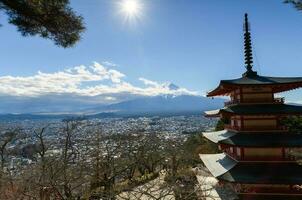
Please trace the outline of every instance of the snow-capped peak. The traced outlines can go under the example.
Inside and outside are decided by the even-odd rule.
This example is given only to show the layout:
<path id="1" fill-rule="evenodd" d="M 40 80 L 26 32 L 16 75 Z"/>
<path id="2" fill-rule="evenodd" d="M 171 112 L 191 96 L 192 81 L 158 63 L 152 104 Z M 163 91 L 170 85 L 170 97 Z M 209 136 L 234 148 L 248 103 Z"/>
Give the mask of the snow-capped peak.
<path id="1" fill-rule="evenodd" d="M 169 89 L 170 90 L 176 90 L 180 89 L 180 87 L 172 83 L 166 83 L 165 87 Z"/>

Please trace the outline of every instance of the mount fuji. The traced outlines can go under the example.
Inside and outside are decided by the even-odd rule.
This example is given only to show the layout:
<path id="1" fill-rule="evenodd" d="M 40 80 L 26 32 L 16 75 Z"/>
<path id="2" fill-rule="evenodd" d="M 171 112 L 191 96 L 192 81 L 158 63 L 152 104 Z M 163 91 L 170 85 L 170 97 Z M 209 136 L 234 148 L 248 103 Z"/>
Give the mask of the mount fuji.
<path id="1" fill-rule="evenodd" d="M 218 98 L 213 99 L 198 95 L 190 95 L 186 94 L 178 95 L 166 94 L 162 95 L 143 97 L 139 97 L 134 99 L 113 104 L 102 107 L 97 107 L 93 109 L 94 111 L 101 110 L 104 112 L 110 112 L 122 114 L 145 114 L 168 113 L 176 113 L 195 112 L 199 113 L 206 110 L 217 109 L 222 107 L 226 99 Z M 171 91 L 180 89 L 178 86 L 172 83 L 170 83 L 165 86 L 171 90 Z"/>
<path id="2" fill-rule="evenodd" d="M 66 114 L 71 115 L 94 115 L 98 114 L 121 115 L 135 115 L 137 114 L 142 115 L 163 114 L 167 113 L 171 114 L 178 113 L 200 113 L 206 110 L 217 109 L 223 106 L 225 99 L 218 98 L 214 99 L 207 98 L 203 96 L 190 94 L 187 92 L 183 92 L 181 88 L 172 83 L 168 83 L 164 86 L 170 94 L 165 94 L 153 96 L 132 96 L 130 99 L 128 94 L 122 95 L 120 101 L 110 104 L 104 104 L 94 101 L 91 103 L 87 103 L 81 99 L 75 98 L 72 96 L 64 98 L 53 97 L 35 98 L 22 98 L 16 99 L 6 98 L 2 98 L 2 103 L 0 106 L 0 113 L 5 114 L 17 113 L 20 114 L 49 115 L 62 115 Z"/>

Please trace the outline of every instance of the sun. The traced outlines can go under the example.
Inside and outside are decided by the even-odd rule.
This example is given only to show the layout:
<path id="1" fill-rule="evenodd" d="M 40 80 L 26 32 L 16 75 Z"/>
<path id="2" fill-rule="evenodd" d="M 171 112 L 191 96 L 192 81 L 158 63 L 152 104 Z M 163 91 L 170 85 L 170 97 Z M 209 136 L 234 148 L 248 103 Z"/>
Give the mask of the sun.
<path id="1" fill-rule="evenodd" d="M 143 5 L 141 2 L 141 0 L 120 0 L 118 3 L 119 8 L 120 12 L 120 13 L 124 18 L 126 22 L 132 21 L 131 22 L 139 20 L 139 18 L 141 18 L 142 17 Z"/>
<path id="2" fill-rule="evenodd" d="M 137 1 L 133 0 L 124 0 L 126 1 L 122 2 L 122 8 L 125 13 L 129 15 L 133 15 L 137 14 L 137 13 L 139 10 L 139 5 Z"/>

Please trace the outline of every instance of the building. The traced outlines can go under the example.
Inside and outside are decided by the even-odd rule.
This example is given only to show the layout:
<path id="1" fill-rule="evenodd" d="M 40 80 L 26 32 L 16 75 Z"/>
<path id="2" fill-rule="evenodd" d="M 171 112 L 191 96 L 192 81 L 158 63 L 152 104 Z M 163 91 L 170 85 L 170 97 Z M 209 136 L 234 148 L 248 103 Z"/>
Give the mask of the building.
<path id="1" fill-rule="evenodd" d="M 217 144 L 219 148 L 223 153 L 217 154 L 206 154 L 200 155 L 201 159 L 212 175 L 218 179 L 221 184 L 229 183 L 233 186 L 238 195 L 239 199 L 259 200 L 276 199 L 285 200 L 298 199 L 302 199 L 302 166 L 297 163 L 291 152 L 296 149 L 302 147 L 302 133 L 292 133 L 281 123 L 283 119 L 292 116 L 302 116 L 302 106 L 290 105 L 285 104 L 283 98 L 275 98 L 276 93 L 287 91 L 302 87 L 302 77 L 270 77 L 258 75 L 256 71 L 253 71 L 253 59 L 252 54 L 251 39 L 247 14 L 245 14 L 244 31 L 245 60 L 246 72 L 242 74 L 241 78 L 230 80 L 221 80 L 219 86 L 215 89 L 208 93 L 207 97 L 222 96 L 220 95 L 230 96 L 230 101 L 225 103 L 225 107 L 219 110 L 205 112 L 207 117 L 220 117 L 225 123 L 225 129 L 221 131 L 204 133 L 204 137 Z"/>

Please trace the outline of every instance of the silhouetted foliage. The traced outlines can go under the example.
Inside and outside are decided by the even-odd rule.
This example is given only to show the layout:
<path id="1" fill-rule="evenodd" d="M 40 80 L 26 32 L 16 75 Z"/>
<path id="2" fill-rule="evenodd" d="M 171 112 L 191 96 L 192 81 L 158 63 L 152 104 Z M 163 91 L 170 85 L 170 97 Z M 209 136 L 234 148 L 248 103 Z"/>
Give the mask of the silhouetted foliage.
<path id="1" fill-rule="evenodd" d="M 286 118 L 281 121 L 282 125 L 286 126 L 288 128 L 289 132 L 298 133 L 302 133 L 302 117 L 298 117 L 294 116 L 295 117 L 290 117 Z"/>
<path id="2" fill-rule="evenodd" d="M 284 0 L 284 3 L 288 3 L 293 5 L 297 10 L 302 10 L 302 0 Z"/>
<path id="3" fill-rule="evenodd" d="M 188 165 L 195 166 L 201 163 L 201 158 L 200 160 L 199 154 L 203 154 L 218 153 L 219 151 L 216 144 L 215 144 L 204 137 L 203 138 L 202 134 L 196 134 L 189 137 L 188 137 L 184 144 L 185 153 L 185 157 L 187 160 Z"/>
<path id="4" fill-rule="evenodd" d="M 64 48 L 73 46 L 80 38 L 80 34 L 84 31 L 83 18 L 75 13 L 69 6 L 69 0 L 0 0 L 0 10 L 3 10 L 8 16 L 8 22 L 16 26 L 23 36 L 32 36 L 36 35 L 53 40 L 55 44 L 64 47 Z"/>
<path id="5" fill-rule="evenodd" d="M 217 123 L 215 129 L 215 131 L 219 131 L 224 129 L 224 125 L 225 125 L 223 121 L 223 120 L 220 119 Z"/>
<path id="6" fill-rule="evenodd" d="M 226 118 L 223 118 L 219 119 L 216 125 L 215 130 L 216 131 L 224 130 L 224 128 L 225 124 L 229 124 L 230 122 L 230 120 Z"/>

